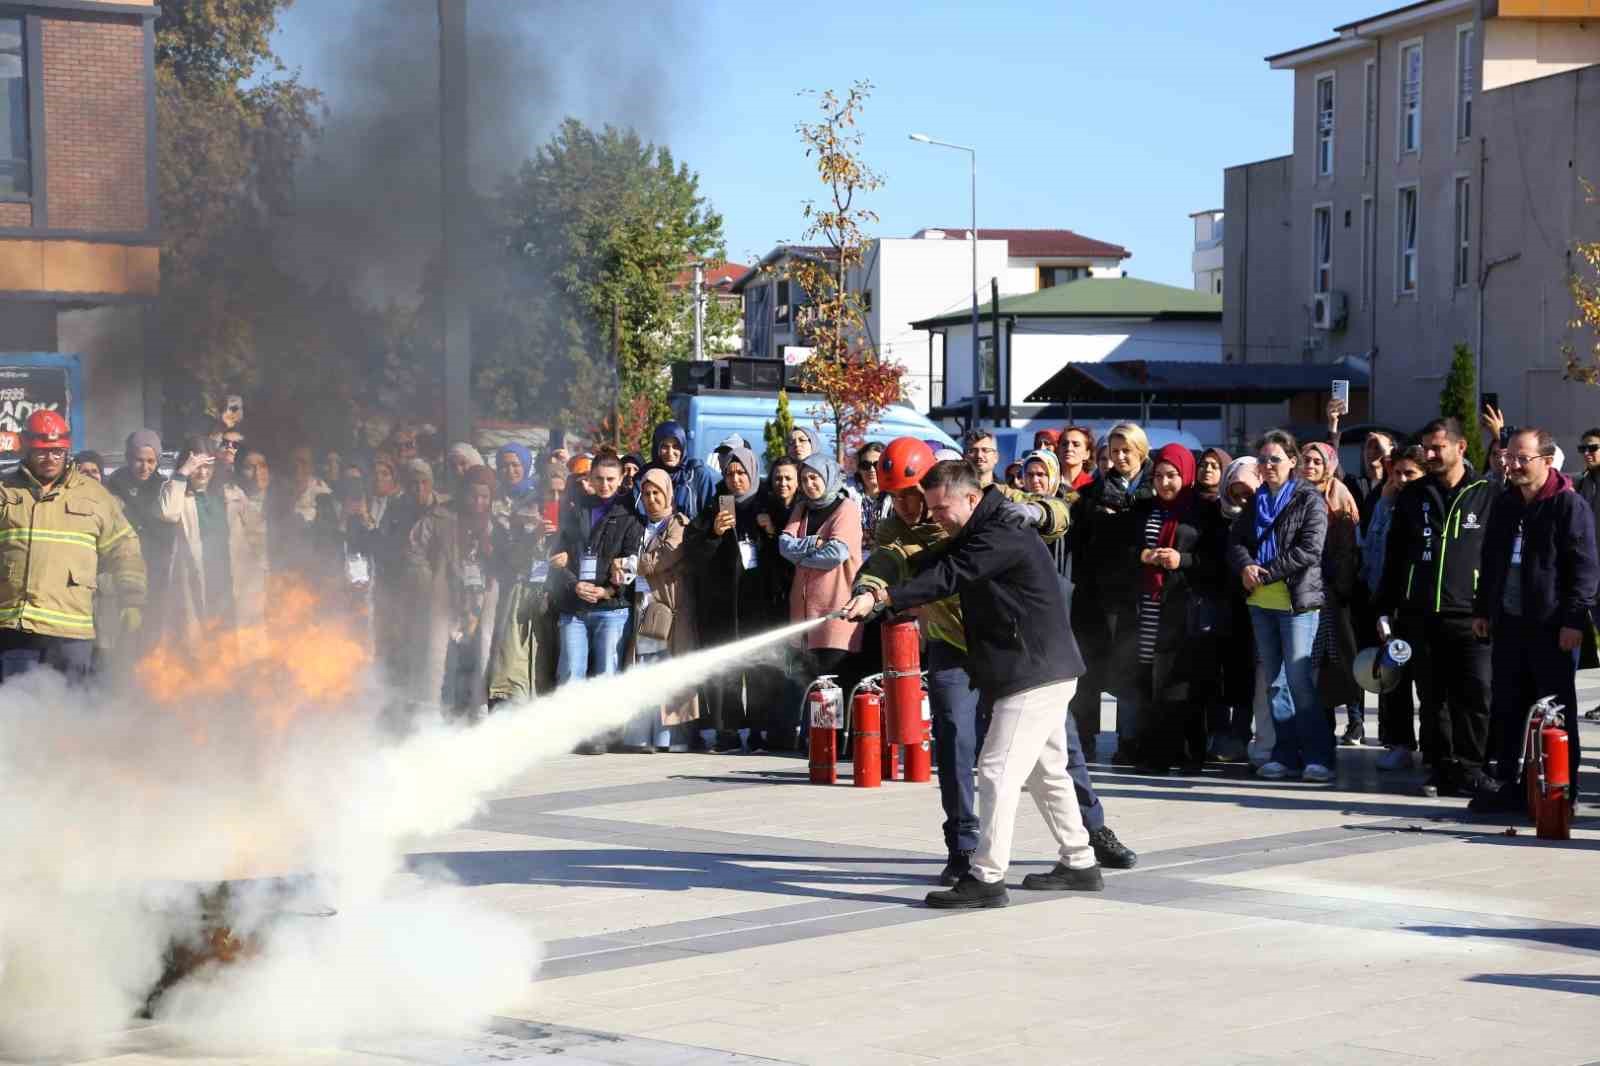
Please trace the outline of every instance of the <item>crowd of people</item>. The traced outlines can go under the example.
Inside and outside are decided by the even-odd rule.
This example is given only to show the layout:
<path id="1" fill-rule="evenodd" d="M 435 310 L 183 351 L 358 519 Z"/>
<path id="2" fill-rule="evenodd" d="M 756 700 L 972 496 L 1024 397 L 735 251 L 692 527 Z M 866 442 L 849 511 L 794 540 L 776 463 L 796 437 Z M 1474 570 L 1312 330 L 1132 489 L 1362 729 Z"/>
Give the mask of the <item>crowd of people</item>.
<path id="1" fill-rule="evenodd" d="M 920 618 L 950 861 L 940 878 L 950 886 L 1003 862 L 984 855 L 971 768 L 1003 753 L 985 738 L 1003 720 L 1009 738 L 1057 716 L 1063 736 L 1037 734 L 1051 758 L 994 768 L 985 805 L 1014 806 L 1018 773 L 1072 785 L 1046 817 L 1079 819 L 1086 835 L 1063 844 L 1064 884 L 1090 865 L 1131 866 L 1137 858 L 1109 828 L 1085 766 L 1100 755 L 1103 697 L 1116 699 L 1114 764 L 1146 774 L 1199 774 L 1209 764 L 1249 764 L 1262 779 L 1333 782 L 1339 747 L 1368 739 L 1355 655 L 1393 632 L 1415 649 L 1402 683 L 1380 695 L 1377 730 L 1386 772 L 1426 765 L 1428 794 L 1469 796 L 1477 810 L 1515 804 L 1523 715 L 1536 697 L 1555 693 L 1568 708 L 1577 780 L 1576 661 L 1591 636 L 1596 599 L 1595 504 L 1600 501 L 1600 428 L 1583 436 L 1584 477 L 1570 481 L 1550 435 L 1487 415 L 1495 454 L 1490 471 L 1470 467 L 1465 426 L 1436 418 L 1408 444 L 1376 431 L 1364 440 L 1360 471 L 1342 471 L 1336 411 L 1325 443 L 1270 430 L 1247 456 L 1151 444 L 1138 424 L 1044 430 L 997 481 L 1000 452 L 992 432 L 970 432 L 963 453 L 911 438 L 865 444 L 843 468 L 816 432 L 797 427 L 774 460 L 732 435 L 702 462 L 673 421 L 656 426 L 648 455 L 506 444 L 487 457 L 463 442 L 424 457 L 417 429 L 400 424 L 375 451 L 258 448 L 233 408 L 209 432 L 184 439 L 166 476 L 162 439 L 148 428 L 129 434 L 120 463 L 72 448 L 66 422 L 50 411 L 29 419 L 23 461 L 0 485 L 0 679 L 43 663 L 79 676 L 136 662 L 149 647 L 198 632 L 267 624 L 285 582 L 299 582 L 361 620 L 377 674 L 404 714 L 431 707 L 468 718 L 578 682 L 807 619 L 819 621 L 781 660 L 753 662 L 688 691 L 669 693 L 623 730 L 583 745 L 583 753 L 800 751 L 804 689 L 823 674 L 849 687 L 879 669 L 878 626 L 891 604 Z M 997 559 L 1028 574 L 1024 591 L 973 577 Z M 981 539 L 983 563 L 956 563 Z"/>

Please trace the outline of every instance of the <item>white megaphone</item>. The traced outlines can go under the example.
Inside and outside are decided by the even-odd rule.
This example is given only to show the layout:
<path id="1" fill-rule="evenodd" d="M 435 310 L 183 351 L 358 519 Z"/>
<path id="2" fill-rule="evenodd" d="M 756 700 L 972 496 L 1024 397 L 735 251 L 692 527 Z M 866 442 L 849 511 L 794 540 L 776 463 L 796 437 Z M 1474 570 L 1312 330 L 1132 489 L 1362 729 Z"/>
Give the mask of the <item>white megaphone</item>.
<path id="1" fill-rule="evenodd" d="M 1366 648 L 1357 653 L 1352 667 L 1355 680 L 1364 690 L 1381 695 L 1397 688 L 1401 680 L 1402 670 L 1412 656 L 1412 650 L 1406 641 L 1391 637 L 1387 618 L 1379 618 L 1379 632 L 1383 642 L 1375 647 Z"/>

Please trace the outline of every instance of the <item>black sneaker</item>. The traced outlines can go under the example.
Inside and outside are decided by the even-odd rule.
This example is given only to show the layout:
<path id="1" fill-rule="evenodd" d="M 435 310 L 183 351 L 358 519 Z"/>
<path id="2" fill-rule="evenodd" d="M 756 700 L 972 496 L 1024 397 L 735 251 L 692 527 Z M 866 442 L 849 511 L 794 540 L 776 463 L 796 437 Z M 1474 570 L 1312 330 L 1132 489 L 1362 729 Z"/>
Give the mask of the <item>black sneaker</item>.
<path id="1" fill-rule="evenodd" d="M 952 855 L 939 876 L 938 883 L 945 887 L 953 887 L 964 877 L 969 875 L 971 871 L 971 853 L 957 853 Z"/>
<path id="2" fill-rule="evenodd" d="M 1348 724 L 1341 737 L 1341 743 L 1345 746 L 1359 746 L 1363 744 L 1365 738 L 1364 723 L 1364 717 L 1360 711 L 1348 711 Z"/>
<path id="3" fill-rule="evenodd" d="M 1021 883 L 1024 889 L 1039 891 L 1102 891 L 1104 886 L 1101 870 L 1099 865 L 1082 869 L 1072 869 L 1058 862 L 1052 870 L 1047 873 L 1027 874 Z"/>
<path id="4" fill-rule="evenodd" d="M 1462 792 L 1475 797 L 1481 795 L 1493 794 L 1500 791 L 1502 783 L 1481 769 L 1473 769 L 1465 774 L 1461 786 Z"/>
<path id="5" fill-rule="evenodd" d="M 928 893 L 924 900 L 928 907 L 938 909 L 985 909 L 1006 907 L 1009 903 L 1009 894 L 1004 883 L 986 884 L 970 874 L 961 877 L 952 889 Z"/>
<path id="6" fill-rule="evenodd" d="M 1121 842 L 1109 826 L 1103 826 L 1089 834 L 1090 842 L 1100 866 L 1115 869 L 1129 869 L 1134 867 L 1138 860 L 1137 854 Z"/>
<path id="7" fill-rule="evenodd" d="M 745 749 L 737 733 L 729 731 L 719 731 L 711 749 L 713 753 L 725 754 L 732 752 L 741 752 Z"/>
<path id="8" fill-rule="evenodd" d="M 1496 787 L 1477 791 L 1468 805 L 1469 812 L 1476 814 L 1502 814 L 1526 810 L 1526 790 L 1520 782 L 1512 781 L 1503 783 L 1496 783 Z"/>

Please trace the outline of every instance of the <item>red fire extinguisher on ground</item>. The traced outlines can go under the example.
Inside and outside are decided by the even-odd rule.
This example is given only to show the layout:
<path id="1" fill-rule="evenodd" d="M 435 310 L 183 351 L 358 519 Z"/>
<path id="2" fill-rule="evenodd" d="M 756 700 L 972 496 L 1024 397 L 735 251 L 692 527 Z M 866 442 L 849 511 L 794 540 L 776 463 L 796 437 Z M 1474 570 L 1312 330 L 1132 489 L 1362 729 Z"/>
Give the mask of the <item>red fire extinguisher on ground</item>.
<path id="1" fill-rule="evenodd" d="M 852 736 L 853 786 L 860 788 L 880 788 L 883 774 L 882 692 L 879 682 L 881 675 L 874 675 L 859 682 L 852 695 L 850 717 L 850 732 Z"/>
<path id="2" fill-rule="evenodd" d="M 810 781 L 814 784 L 835 784 L 837 780 L 837 730 L 842 727 L 843 691 L 834 682 L 836 675 L 821 675 L 806 690 L 806 705 L 809 722 Z"/>
<path id="3" fill-rule="evenodd" d="M 916 621 L 908 620 L 883 623 L 881 631 L 883 654 L 883 683 L 888 723 L 888 741 L 905 751 L 905 780 L 915 782 L 928 782 L 931 778 L 931 744 L 929 738 L 929 720 L 923 715 L 925 706 L 920 658 L 920 634 Z"/>
<path id="4" fill-rule="evenodd" d="M 1537 701 L 1529 711 L 1523 746 L 1522 764 L 1529 815 L 1535 823 L 1537 836 L 1542 839 L 1569 840 L 1572 816 L 1569 741 L 1562 712 L 1565 708 L 1551 695 Z"/>

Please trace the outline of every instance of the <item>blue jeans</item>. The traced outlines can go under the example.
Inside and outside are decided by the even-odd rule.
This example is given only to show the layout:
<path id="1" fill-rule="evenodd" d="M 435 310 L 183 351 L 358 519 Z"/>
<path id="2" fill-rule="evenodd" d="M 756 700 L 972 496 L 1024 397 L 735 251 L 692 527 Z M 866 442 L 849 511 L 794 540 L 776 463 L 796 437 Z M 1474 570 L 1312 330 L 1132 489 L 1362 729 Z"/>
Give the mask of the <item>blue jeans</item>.
<path id="1" fill-rule="evenodd" d="M 618 673 L 630 612 L 625 608 L 590 611 L 580 614 L 561 614 L 558 623 L 560 650 L 557 677 L 558 684 L 580 681 L 588 677 Z"/>
<path id="2" fill-rule="evenodd" d="M 1288 696 L 1293 713 L 1286 719 L 1274 714 L 1276 737 L 1272 760 L 1295 772 L 1310 764 L 1317 764 L 1332 769 L 1335 759 L 1335 748 L 1331 722 L 1323 712 L 1318 700 L 1316 670 L 1312 656 L 1320 611 L 1298 613 L 1270 610 L 1252 606 L 1249 610 L 1258 653 L 1267 677 L 1276 679 L 1282 670 L 1288 682 Z"/>
<path id="3" fill-rule="evenodd" d="M 978 693 L 972 688 L 962 655 L 944 641 L 933 639 L 928 642 L 926 666 L 932 722 L 934 759 L 937 767 L 941 803 L 946 817 L 942 828 L 949 855 L 974 852 L 978 845 L 980 823 L 976 808 L 974 773 L 980 741 L 977 719 Z"/>

